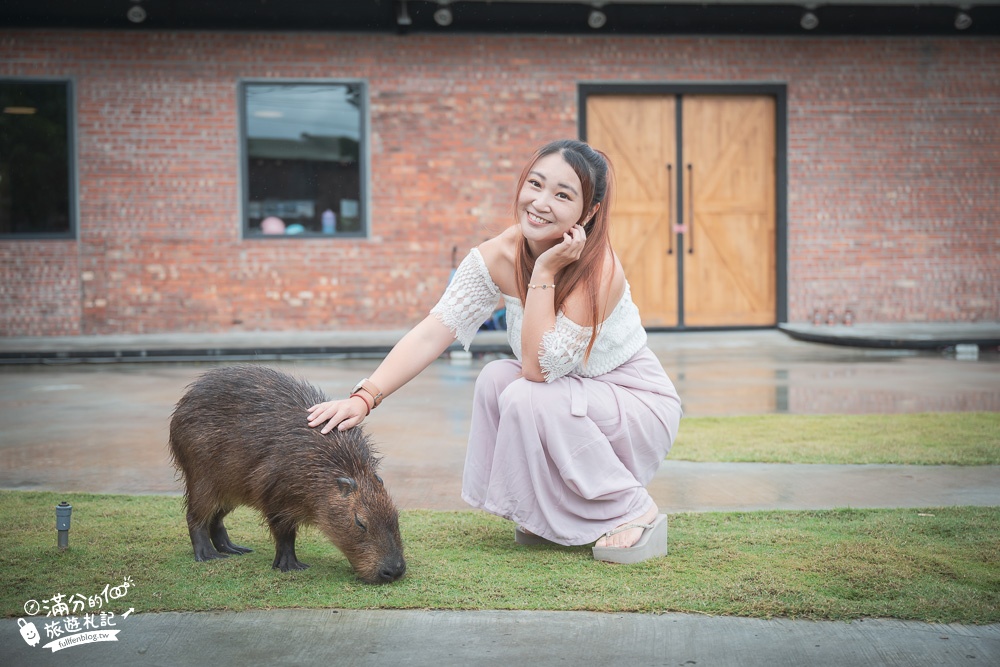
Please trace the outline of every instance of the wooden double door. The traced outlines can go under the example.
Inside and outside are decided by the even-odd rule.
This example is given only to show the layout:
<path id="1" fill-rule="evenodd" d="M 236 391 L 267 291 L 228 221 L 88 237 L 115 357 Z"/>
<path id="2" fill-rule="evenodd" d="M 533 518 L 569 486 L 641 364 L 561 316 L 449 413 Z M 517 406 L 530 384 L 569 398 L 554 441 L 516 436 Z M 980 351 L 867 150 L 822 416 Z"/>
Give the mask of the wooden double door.
<path id="1" fill-rule="evenodd" d="M 645 326 L 653 328 L 767 326 L 777 323 L 776 99 L 769 95 L 682 94 L 643 95 L 593 94 L 586 96 L 585 137 L 590 144 L 606 153 L 614 164 L 616 192 L 612 212 L 612 240 L 622 262 Z"/>

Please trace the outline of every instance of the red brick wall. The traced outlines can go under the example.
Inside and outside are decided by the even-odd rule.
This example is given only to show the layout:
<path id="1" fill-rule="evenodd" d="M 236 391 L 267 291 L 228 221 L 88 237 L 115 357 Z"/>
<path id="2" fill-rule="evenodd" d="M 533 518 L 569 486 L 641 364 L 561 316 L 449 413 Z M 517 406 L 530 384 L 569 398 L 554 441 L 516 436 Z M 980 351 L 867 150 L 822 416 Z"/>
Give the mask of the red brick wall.
<path id="1" fill-rule="evenodd" d="M 423 316 L 446 285 L 454 245 L 460 254 L 507 224 L 514 182 L 524 160 L 541 142 L 576 135 L 578 82 L 785 82 L 788 87 L 788 320 L 807 321 L 814 309 L 852 310 L 857 321 L 1000 320 L 1000 213 L 1000 78 L 1000 39 L 864 38 L 719 38 L 564 36 L 187 33 L 0 30 L 0 76 L 72 77 L 77 95 L 78 241 L 0 241 L 0 336 L 305 329 L 403 329 Z M 241 240 L 237 82 L 242 78 L 365 78 L 370 104 L 371 238 Z"/>
<path id="2" fill-rule="evenodd" d="M 889 40 L 827 42 L 810 55 L 819 62 L 810 68 L 809 57 L 793 59 L 807 67 L 789 78 L 789 316 L 791 320 L 806 320 L 814 309 L 852 310 L 859 321 L 971 321 L 1000 319 L 1000 127 L 1000 78 L 994 75 L 1000 65 L 1000 40 Z"/>

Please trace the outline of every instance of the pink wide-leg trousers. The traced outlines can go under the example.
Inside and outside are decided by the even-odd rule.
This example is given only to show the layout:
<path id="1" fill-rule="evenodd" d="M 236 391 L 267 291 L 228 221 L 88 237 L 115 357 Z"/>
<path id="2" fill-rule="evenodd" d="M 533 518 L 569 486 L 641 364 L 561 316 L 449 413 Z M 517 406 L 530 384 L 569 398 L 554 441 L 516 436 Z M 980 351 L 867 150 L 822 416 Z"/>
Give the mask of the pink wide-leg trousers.
<path id="1" fill-rule="evenodd" d="M 468 451 L 463 477 L 462 498 L 475 507 L 515 521 L 526 530 L 564 546 L 591 543 L 608 531 L 645 513 L 653 501 L 645 488 L 672 446 L 682 413 L 681 403 L 674 386 L 653 353 L 645 347 L 624 364 L 606 374 L 591 379 L 569 374 L 550 383 L 535 383 L 521 378 L 521 364 L 514 360 L 493 361 L 485 366 L 476 383 Z"/>

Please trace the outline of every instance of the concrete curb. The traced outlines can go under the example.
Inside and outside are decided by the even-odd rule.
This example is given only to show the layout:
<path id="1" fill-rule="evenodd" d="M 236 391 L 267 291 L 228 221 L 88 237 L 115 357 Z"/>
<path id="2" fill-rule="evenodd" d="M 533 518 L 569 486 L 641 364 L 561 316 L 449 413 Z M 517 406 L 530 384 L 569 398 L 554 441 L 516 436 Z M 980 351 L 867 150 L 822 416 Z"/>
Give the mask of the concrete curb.
<path id="1" fill-rule="evenodd" d="M 1000 625 L 970 626 L 875 619 L 846 622 L 720 617 L 686 614 L 611 614 L 590 612 L 299 610 L 139 614 L 116 620 L 117 641 L 69 647 L 53 654 L 17 640 L 15 619 L 3 621 L 13 628 L 5 641 L 5 664 L 17 667 L 80 665 L 109 666 L 210 664 L 217 667 L 257 664 L 280 665 L 314 665 L 464 667 L 471 665 L 701 665 L 713 667 L 830 667 L 848 665 L 896 665 L 908 667 L 984 666 L 1000 663 Z"/>

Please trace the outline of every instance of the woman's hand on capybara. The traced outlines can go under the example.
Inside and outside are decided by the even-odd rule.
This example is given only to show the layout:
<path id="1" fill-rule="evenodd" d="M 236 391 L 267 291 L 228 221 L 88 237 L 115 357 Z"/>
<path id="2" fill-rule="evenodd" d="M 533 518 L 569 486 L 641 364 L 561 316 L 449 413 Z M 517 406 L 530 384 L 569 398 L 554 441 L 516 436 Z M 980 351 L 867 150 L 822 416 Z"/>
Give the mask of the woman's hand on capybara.
<path id="1" fill-rule="evenodd" d="M 335 427 L 342 431 L 352 428 L 360 424 L 368 414 L 368 407 L 363 398 L 354 397 L 348 399 L 328 401 L 311 406 L 308 418 L 309 427 L 316 427 L 325 423 L 321 431 L 323 434 L 328 433 Z"/>

